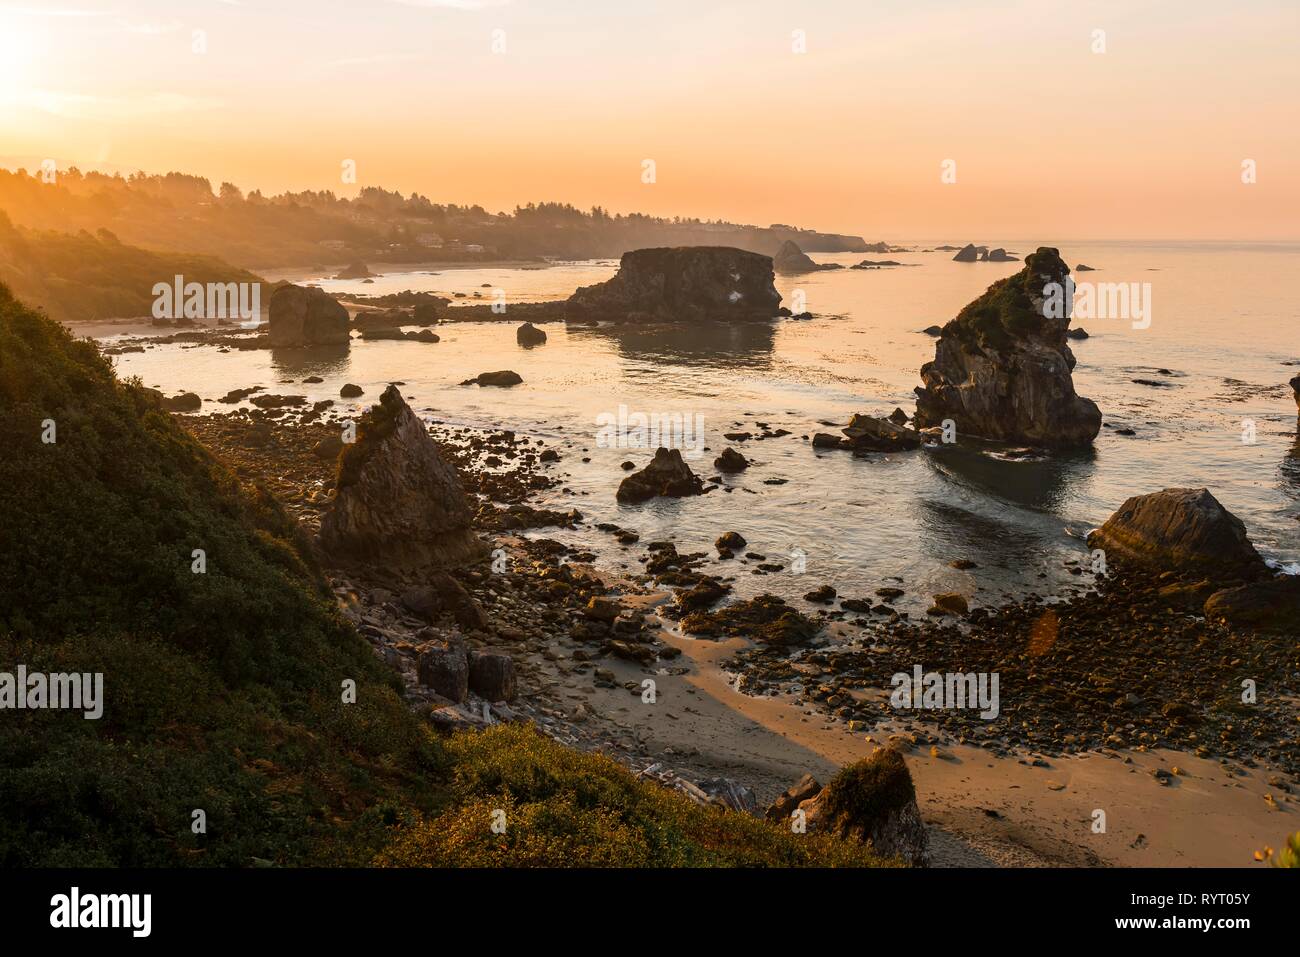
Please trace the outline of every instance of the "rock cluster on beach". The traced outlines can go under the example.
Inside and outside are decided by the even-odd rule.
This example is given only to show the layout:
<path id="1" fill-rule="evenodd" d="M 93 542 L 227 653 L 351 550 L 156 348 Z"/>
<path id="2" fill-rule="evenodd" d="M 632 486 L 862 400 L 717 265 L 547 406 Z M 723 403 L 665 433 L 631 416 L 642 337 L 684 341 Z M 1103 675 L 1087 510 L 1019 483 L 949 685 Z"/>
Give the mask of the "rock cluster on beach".
<path id="1" fill-rule="evenodd" d="M 269 301 L 268 328 L 270 344 L 274 347 L 287 347 L 311 345 L 346 344 L 350 341 L 348 311 L 333 298 L 319 288 L 298 286 L 286 283 L 278 286 L 272 293 Z"/>
<path id="2" fill-rule="evenodd" d="M 344 566 L 371 563 L 387 568 L 411 569 L 455 564 L 483 555 L 485 548 L 471 529 L 472 511 L 455 469 L 444 461 L 436 444 L 394 386 L 387 387 L 378 404 L 367 411 L 358 424 L 356 442 L 346 447 L 341 458 L 333 506 L 321 521 L 320 542 L 326 556 Z"/>
<path id="3" fill-rule="evenodd" d="M 773 261 L 770 257 L 730 247 L 672 247 L 641 249 L 623 254 L 617 274 L 603 283 L 580 288 L 564 304 L 564 315 L 571 321 L 605 321 L 617 323 L 701 323 L 744 320 L 768 320 L 780 315 L 781 298 L 774 285 Z"/>
<path id="4" fill-rule="evenodd" d="M 1076 361 L 1065 339 L 1069 323 L 1068 303 L 1058 318 L 1045 302 L 1044 286 L 1052 282 L 1064 287 L 1069 271 L 1055 248 L 1039 247 L 1019 273 L 995 283 L 944 327 L 936 346 L 935 359 L 922 367 L 915 419 L 918 428 L 938 427 L 951 418 L 959 435 L 1044 448 L 1065 449 L 1089 446 L 1100 430 L 1101 414 L 1095 403 L 1076 394 L 1071 375 Z"/>
<path id="5" fill-rule="evenodd" d="M 864 454 L 874 452 L 893 452 L 917 449 L 922 445 L 922 437 L 918 432 L 888 418 L 879 418 L 856 413 L 843 430 L 844 438 L 825 433 L 816 433 L 811 441 L 814 448 L 838 448 Z"/>

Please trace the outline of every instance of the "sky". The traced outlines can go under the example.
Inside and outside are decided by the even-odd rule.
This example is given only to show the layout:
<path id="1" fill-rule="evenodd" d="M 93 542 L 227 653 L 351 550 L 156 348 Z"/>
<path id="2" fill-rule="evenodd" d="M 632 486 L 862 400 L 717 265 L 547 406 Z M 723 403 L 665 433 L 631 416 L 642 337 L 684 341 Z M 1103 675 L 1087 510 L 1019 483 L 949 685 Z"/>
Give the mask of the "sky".
<path id="1" fill-rule="evenodd" d="M 1300 1 L 1104 0 L 744 0 L 40 0 L 0 1 L 0 158 L 49 157 L 60 163 L 194 173 L 265 192 L 326 188 L 346 196 L 369 184 L 497 210 L 542 200 L 766 225 L 779 222 L 882 239 L 1019 237 L 1276 241 L 1300 239 Z M 356 183 L 343 181 L 347 160 L 355 163 Z"/>

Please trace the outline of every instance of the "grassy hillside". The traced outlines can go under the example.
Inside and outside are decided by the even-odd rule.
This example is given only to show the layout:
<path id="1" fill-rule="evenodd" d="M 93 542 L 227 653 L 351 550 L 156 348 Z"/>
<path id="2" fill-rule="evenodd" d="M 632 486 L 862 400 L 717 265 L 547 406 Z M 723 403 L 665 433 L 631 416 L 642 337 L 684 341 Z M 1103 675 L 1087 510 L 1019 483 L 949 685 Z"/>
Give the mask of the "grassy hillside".
<path id="1" fill-rule="evenodd" d="M 53 318 L 64 321 L 150 316 L 153 304 L 153 284 L 172 281 L 175 275 L 182 275 L 186 282 L 257 282 L 260 277 L 210 256 L 155 252 L 121 243 L 113 234 L 101 229 L 98 234 L 27 230 L 13 226 L 4 212 L 0 209 L 0 282 L 7 284 L 20 299 L 40 303 Z"/>
<path id="2" fill-rule="evenodd" d="M 788 834 L 779 826 L 695 806 L 633 776 L 607 759 L 572 752 L 526 728 L 503 728 L 442 741 L 402 703 L 395 677 L 335 609 L 292 522 L 272 499 L 239 483 L 138 386 L 118 381 L 94 345 L 20 303 L 0 284 L 0 536 L 0 671 L 103 672 L 105 704 L 101 720 L 56 710 L 0 710 L 0 865 L 109 865 L 404 864 L 873 864 L 863 845 Z M 507 836 L 491 833 L 491 811 L 507 810 Z M 206 812 L 207 834 L 195 835 L 191 827 L 195 809 Z M 346 680 L 356 681 L 356 704 L 341 700 Z M 205 552 L 206 572 L 194 572 L 194 549 Z"/>

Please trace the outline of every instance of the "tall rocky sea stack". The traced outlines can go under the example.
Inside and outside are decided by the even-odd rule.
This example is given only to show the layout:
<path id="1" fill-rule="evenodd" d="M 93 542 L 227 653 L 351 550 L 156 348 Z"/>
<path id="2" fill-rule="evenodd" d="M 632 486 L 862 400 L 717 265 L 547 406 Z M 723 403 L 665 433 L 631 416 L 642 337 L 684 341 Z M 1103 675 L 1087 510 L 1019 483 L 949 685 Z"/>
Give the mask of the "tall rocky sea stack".
<path id="1" fill-rule="evenodd" d="M 444 460 L 436 444 L 394 386 L 387 387 L 378 404 L 367 411 L 358 424 L 357 441 L 345 447 L 340 463 L 335 503 L 320 524 L 320 544 L 328 559 L 342 566 L 363 564 L 399 574 L 460 564 L 480 557 L 487 549 L 471 530 L 472 509 L 455 468 Z"/>
<path id="2" fill-rule="evenodd" d="M 272 346 L 294 346 L 347 344 L 350 337 L 348 311 L 333 298 L 319 288 L 298 286 L 286 283 L 277 287 L 271 295 L 268 310 L 268 330 Z"/>
<path id="3" fill-rule="evenodd" d="M 953 419 L 960 434 L 997 441 L 1060 449 L 1089 446 L 1100 430 L 1101 414 L 1095 403 L 1076 394 L 1071 374 L 1076 362 L 1065 338 L 1069 323 L 1069 296 L 1064 293 L 1053 302 L 1045 296 L 1044 287 L 1055 282 L 1063 291 L 1070 271 L 1055 248 L 1039 247 L 1019 273 L 995 283 L 944 327 L 936 346 L 936 358 L 920 369 L 924 386 L 917 388 L 916 424 L 922 428 L 941 425 L 945 419 Z"/>
<path id="4" fill-rule="evenodd" d="M 703 322 L 771 319 L 781 314 L 781 297 L 774 285 L 773 260 L 767 256 L 730 247 L 673 247 L 639 249 L 623 254 L 617 274 L 606 282 L 578 289 L 565 304 L 565 318 L 578 321 L 639 322 Z"/>

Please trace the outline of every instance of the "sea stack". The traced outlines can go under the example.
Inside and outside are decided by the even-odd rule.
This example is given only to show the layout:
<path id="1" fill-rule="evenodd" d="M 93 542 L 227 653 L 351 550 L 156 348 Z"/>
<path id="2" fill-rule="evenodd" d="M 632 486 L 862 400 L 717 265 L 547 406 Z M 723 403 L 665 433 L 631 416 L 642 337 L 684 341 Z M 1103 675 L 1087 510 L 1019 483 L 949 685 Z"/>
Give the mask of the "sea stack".
<path id="1" fill-rule="evenodd" d="M 623 254 L 617 274 L 603 283 L 580 288 L 564 304 L 565 319 L 577 322 L 604 321 L 619 323 L 709 323 L 713 322 L 767 320 L 782 314 L 780 294 L 775 290 L 772 258 L 732 247 L 701 247 L 644 248 Z"/>
<path id="2" fill-rule="evenodd" d="M 832 269 L 843 268 L 837 264 L 818 264 L 805 254 L 798 245 L 791 240 L 785 240 L 773 257 L 773 265 L 775 273 L 786 274 L 795 274 Z"/>
<path id="3" fill-rule="evenodd" d="M 936 345 L 935 359 L 921 367 L 922 387 L 917 387 L 917 428 L 939 427 L 948 418 L 955 423 L 958 435 L 1050 449 L 1069 449 L 1089 446 L 1100 431 L 1101 414 L 1095 403 L 1076 394 L 1071 375 L 1076 361 L 1066 341 L 1070 303 L 1065 292 L 1069 269 L 1055 248 L 1042 247 L 1026 258 L 1023 270 L 998 282 L 946 324 Z M 1055 282 L 1061 295 L 1047 298 L 1044 287 Z"/>
<path id="4" fill-rule="evenodd" d="M 456 565 L 479 558 L 487 550 L 470 528 L 473 514 L 458 473 L 442 456 L 437 445 L 395 387 L 390 385 L 358 422 L 356 442 L 346 445 L 340 458 L 336 500 L 321 521 L 320 544 L 327 558 L 339 566 L 366 565 L 397 574 Z"/>
<path id="5" fill-rule="evenodd" d="M 319 288 L 285 284 L 277 287 L 270 296 L 268 312 L 268 328 L 272 347 L 338 344 L 347 344 L 350 338 L 348 312 L 342 305 Z"/>

